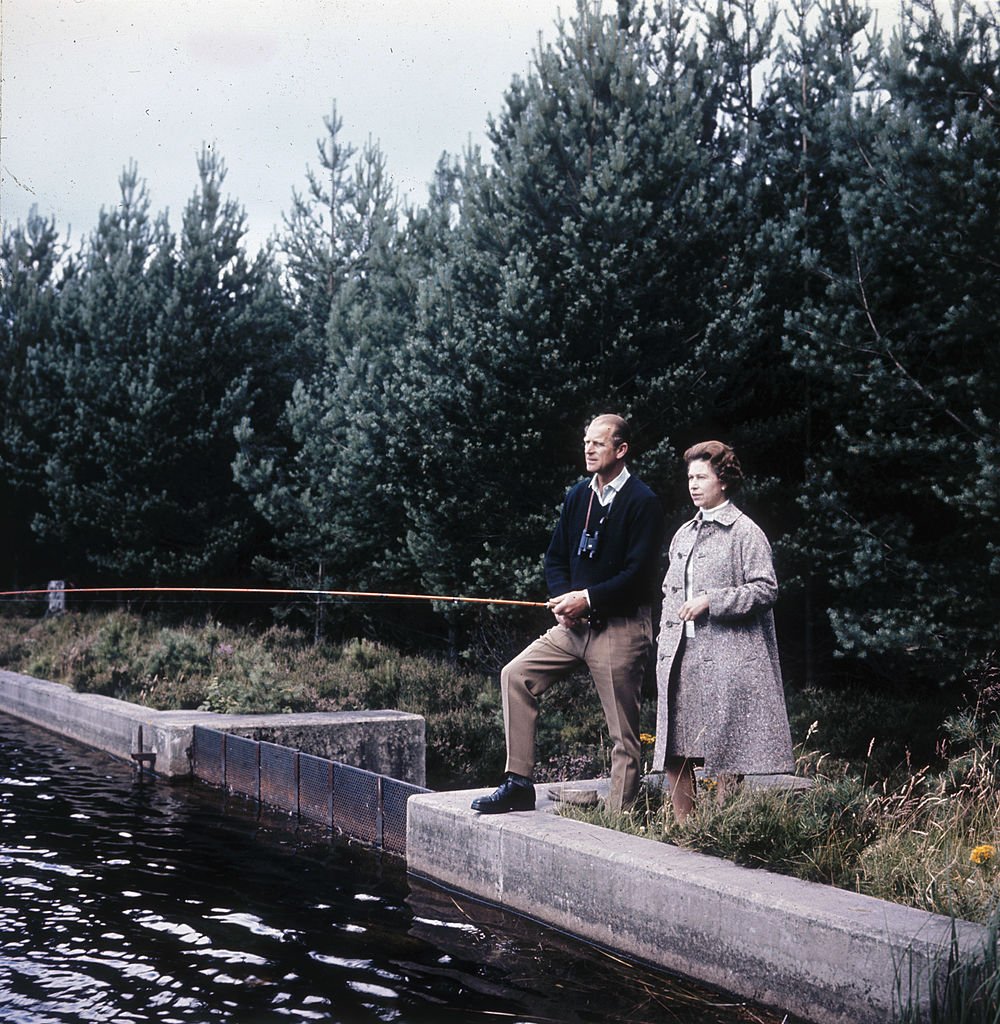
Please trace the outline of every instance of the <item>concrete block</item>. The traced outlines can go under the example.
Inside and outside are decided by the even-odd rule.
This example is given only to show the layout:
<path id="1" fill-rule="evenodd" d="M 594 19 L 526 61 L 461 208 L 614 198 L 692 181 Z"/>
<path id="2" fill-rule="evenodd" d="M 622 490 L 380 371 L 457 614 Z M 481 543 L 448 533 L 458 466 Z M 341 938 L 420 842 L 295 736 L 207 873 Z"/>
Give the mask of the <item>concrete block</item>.
<path id="1" fill-rule="evenodd" d="M 881 1024 L 892 1017 L 900 976 L 905 993 L 910 973 L 925 983 L 932 972 L 941 970 L 954 928 L 962 949 L 980 949 L 985 936 L 984 928 L 837 889 L 789 878 L 551 814 L 551 802 L 542 798 L 537 811 L 478 817 L 468 806 L 477 792 L 415 795 L 408 804 L 407 859 L 410 872 L 484 899 L 625 954 L 820 1024 Z"/>
<path id="2" fill-rule="evenodd" d="M 422 716 L 391 710 L 372 710 L 347 712 L 268 715 L 216 715 L 206 726 L 248 738 L 289 747 L 310 754 L 389 776 L 421 787 L 425 786 L 425 723 Z"/>
<path id="3" fill-rule="evenodd" d="M 504 831 L 502 827 L 480 828 L 480 816 L 468 811 L 468 798 L 461 807 L 455 800 L 464 794 L 419 794 L 410 798 L 407 804 L 407 867 L 409 871 L 498 904 L 505 905 L 504 894 L 503 847 Z M 518 812 L 502 816 L 509 823 L 522 814 Z"/>
<path id="4" fill-rule="evenodd" d="M 169 779 L 191 775 L 191 751 L 194 725 L 290 747 L 424 787 L 425 783 L 425 723 L 421 716 L 391 710 L 267 715 L 226 715 L 195 711 L 158 711 L 101 695 L 78 693 L 61 684 L 0 670 L 0 710 L 62 735 L 130 761 L 138 751 L 154 755 L 145 765 Z"/>
<path id="5" fill-rule="evenodd" d="M 150 709 L 101 695 L 77 693 L 63 685 L 6 671 L 0 671 L 0 710 L 56 733 L 127 759 L 140 749 L 139 736 L 142 729 L 142 748 L 146 751 L 157 750 L 157 743 L 166 751 L 165 738 L 159 737 L 153 724 L 159 713 Z M 171 775 L 170 755 L 157 751 L 160 762 L 159 769 Z M 182 765 L 183 771 L 190 771 L 189 766 Z"/>

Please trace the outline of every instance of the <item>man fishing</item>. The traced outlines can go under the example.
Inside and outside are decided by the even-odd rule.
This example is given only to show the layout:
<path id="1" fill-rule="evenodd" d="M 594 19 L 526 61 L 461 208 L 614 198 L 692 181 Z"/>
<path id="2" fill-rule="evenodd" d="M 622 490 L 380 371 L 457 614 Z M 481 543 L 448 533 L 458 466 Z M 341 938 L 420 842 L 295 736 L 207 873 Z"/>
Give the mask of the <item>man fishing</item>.
<path id="1" fill-rule="evenodd" d="M 529 810 L 536 806 L 533 781 L 538 698 L 553 684 L 586 664 L 599 695 L 613 745 L 608 809 L 620 810 L 635 801 L 640 781 L 639 721 L 642 684 L 652 644 L 652 610 L 661 576 L 659 558 L 664 529 L 662 508 L 656 494 L 626 467 L 632 432 L 622 416 L 604 414 L 592 420 L 584 435 L 584 458 L 589 477 L 569 490 L 545 557 L 545 573 L 555 624 L 502 669 L 501 684 L 507 751 L 506 776 L 494 793 L 473 799 L 472 810 L 490 814 Z"/>

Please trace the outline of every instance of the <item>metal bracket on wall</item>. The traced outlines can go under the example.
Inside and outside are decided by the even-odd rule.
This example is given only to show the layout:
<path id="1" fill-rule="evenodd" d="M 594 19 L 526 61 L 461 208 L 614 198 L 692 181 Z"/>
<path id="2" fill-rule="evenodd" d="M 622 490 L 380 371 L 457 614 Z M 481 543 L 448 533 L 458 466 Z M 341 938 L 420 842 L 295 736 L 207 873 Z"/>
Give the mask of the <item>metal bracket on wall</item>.
<path id="1" fill-rule="evenodd" d="M 156 753 L 152 751 L 143 751 L 143 727 L 139 724 L 137 736 L 137 750 L 133 751 L 130 756 L 135 763 L 137 769 L 141 771 L 146 768 L 153 770 L 155 763 Z"/>

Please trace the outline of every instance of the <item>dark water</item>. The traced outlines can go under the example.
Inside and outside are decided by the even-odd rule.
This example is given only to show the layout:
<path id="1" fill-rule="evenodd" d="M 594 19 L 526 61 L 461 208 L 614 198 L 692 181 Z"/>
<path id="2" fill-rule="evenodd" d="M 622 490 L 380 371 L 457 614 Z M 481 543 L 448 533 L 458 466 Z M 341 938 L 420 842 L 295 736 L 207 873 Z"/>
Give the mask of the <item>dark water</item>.
<path id="1" fill-rule="evenodd" d="M 0 715 L 0 1020 L 28 1024 L 55 1022 L 363 1022 L 546 1022 L 660 1021 L 699 1024 L 781 1020 L 616 958 L 508 914 L 407 879 L 400 862 L 198 784 L 176 785 L 135 775 L 131 766 Z"/>

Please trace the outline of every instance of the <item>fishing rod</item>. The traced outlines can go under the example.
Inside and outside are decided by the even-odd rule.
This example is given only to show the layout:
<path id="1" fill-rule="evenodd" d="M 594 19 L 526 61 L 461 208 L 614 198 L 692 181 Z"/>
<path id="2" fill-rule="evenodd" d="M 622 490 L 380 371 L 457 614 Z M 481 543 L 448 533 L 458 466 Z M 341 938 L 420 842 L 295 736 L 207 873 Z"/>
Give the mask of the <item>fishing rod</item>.
<path id="1" fill-rule="evenodd" d="M 0 591 L 0 597 L 14 597 L 47 596 L 55 594 L 121 594 L 143 593 L 248 594 L 283 596 L 342 597 L 371 598 L 444 602 L 449 603 L 468 603 L 528 607 L 549 607 L 549 602 L 510 599 L 448 595 L 318 589 L 246 587 L 152 586 L 80 587 L 67 586 L 38 589 Z"/>

